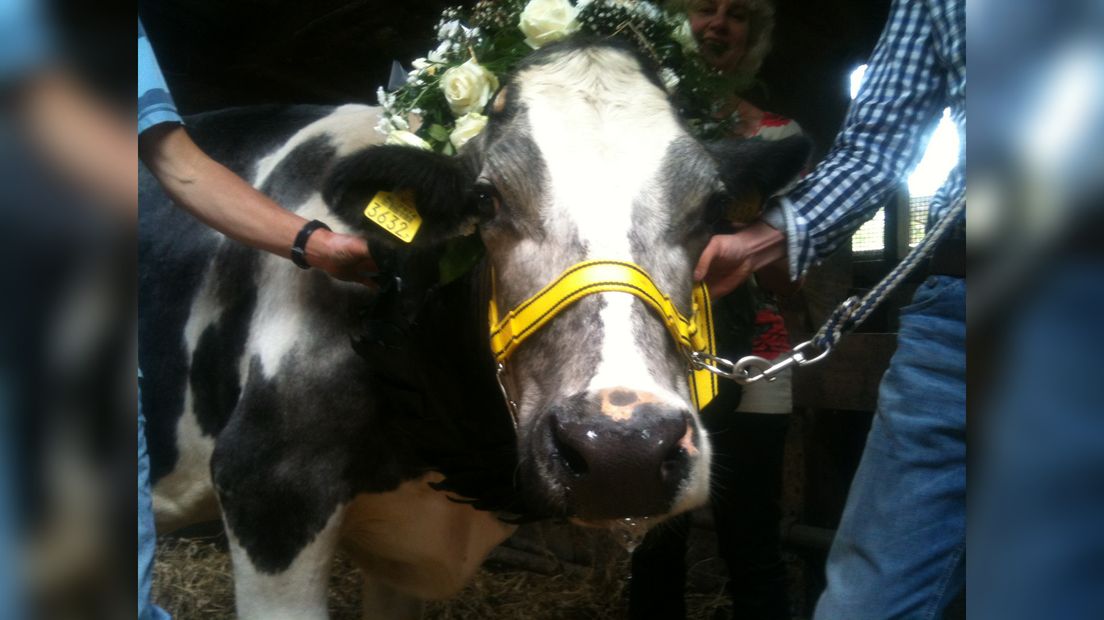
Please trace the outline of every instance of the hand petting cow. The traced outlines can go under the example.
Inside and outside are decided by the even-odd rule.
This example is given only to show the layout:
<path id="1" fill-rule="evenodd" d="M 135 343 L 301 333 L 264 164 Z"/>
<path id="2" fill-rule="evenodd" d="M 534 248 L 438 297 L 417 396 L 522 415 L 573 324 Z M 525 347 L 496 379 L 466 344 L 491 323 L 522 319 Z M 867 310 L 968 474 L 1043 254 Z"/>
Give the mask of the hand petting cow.
<path id="1" fill-rule="evenodd" d="M 488 127 L 453 157 L 405 146 L 378 146 L 378 109 L 364 106 L 237 109 L 189 119 L 190 132 L 205 150 L 301 216 L 368 238 L 381 268 L 379 289 L 344 283 L 228 241 L 170 206 L 146 171 L 141 176 L 140 357 L 158 524 L 162 531 L 221 516 L 231 545 L 239 616 L 250 618 L 326 618 L 329 564 L 341 544 L 365 571 L 366 617 L 417 615 L 421 599 L 451 596 L 467 582 L 490 550 L 524 520 L 564 516 L 582 525 L 618 529 L 629 519 L 650 524 L 705 503 L 709 488 L 710 449 L 687 385 L 688 361 L 663 316 L 636 294 L 609 290 L 572 299 L 497 362 L 489 337 L 489 307 L 505 316 L 576 265 L 597 260 L 636 266 L 682 315 L 691 316 L 692 268 L 726 206 L 746 192 L 769 195 L 795 175 L 805 162 L 807 144 L 799 141 L 702 143 L 691 136 L 657 78 L 634 53 L 613 44 L 563 44 L 545 47 L 523 63 L 488 106 Z M 412 225 L 420 220 L 408 243 L 386 229 Z M 368 205 L 384 191 L 400 206 Z M 480 240 L 486 256 L 465 270 L 476 254 Z"/>

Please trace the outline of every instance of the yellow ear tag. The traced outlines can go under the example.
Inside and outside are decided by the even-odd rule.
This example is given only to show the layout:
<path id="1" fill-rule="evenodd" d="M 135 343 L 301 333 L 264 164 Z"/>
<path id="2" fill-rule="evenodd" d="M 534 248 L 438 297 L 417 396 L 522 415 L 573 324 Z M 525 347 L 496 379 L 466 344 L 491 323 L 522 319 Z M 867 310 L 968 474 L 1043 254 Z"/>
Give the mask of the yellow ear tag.
<path id="1" fill-rule="evenodd" d="M 416 210 L 412 192 L 407 191 L 394 193 L 381 191 L 374 196 L 363 212 L 365 217 L 374 222 L 386 231 L 408 244 L 413 240 L 422 223 L 422 218 Z"/>

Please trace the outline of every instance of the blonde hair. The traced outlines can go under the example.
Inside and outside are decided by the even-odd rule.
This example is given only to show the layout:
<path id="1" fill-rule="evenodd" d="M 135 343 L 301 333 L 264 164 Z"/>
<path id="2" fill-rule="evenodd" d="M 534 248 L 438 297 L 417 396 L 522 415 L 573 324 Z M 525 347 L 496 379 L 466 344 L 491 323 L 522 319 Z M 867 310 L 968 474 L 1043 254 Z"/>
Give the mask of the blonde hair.
<path id="1" fill-rule="evenodd" d="M 773 2 L 769 0 L 735 0 L 743 2 L 749 12 L 748 41 L 747 49 L 735 71 L 740 77 L 751 78 L 755 76 L 771 48 L 772 38 L 775 21 L 775 11 Z M 687 14 L 696 7 L 712 0 L 667 0 L 666 5 L 669 9 L 682 12 Z"/>

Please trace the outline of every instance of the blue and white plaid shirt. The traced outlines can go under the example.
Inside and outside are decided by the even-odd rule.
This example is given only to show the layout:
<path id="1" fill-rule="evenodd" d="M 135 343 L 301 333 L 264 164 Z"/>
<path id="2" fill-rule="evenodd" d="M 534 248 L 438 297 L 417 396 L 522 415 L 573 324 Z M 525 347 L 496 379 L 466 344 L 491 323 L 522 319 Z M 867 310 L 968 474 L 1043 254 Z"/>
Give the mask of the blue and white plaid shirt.
<path id="1" fill-rule="evenodd" d="M 795 278 L 849 239 L 854 230 L 871 217 L 919 162 L 944 108 L 949 107 L 960 136 L 959 161 L 930 204 L 929 223 L 937 219 L 965 190 L 965 89 L 966 81 L 964 0 L 894 0 L 885 30 L 875 48 L 860 89 L 828 156 L 806 177 L 776 200 L 785 217 L 790 273 Z M 773 207 L 767 219 L 773 223 L 781 219 Z"/>

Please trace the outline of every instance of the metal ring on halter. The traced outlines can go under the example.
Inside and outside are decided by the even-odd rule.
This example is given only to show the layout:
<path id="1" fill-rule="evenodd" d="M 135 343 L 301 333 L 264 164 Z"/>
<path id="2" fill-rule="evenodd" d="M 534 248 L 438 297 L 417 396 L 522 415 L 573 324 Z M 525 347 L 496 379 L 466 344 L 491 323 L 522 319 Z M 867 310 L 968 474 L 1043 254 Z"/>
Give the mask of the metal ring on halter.
<path id="1" fill-rule="evenodd" d="M 739 380 L 734 373 L 735 364 L 727 359 L 710 354 L 703 351 L 692 351 L 689 356 L 693 367 L 697 369 L 704 369 L 720 376 L 734 380 Z"/>

